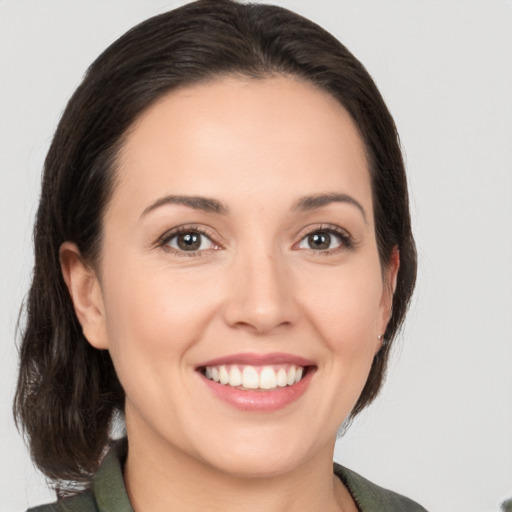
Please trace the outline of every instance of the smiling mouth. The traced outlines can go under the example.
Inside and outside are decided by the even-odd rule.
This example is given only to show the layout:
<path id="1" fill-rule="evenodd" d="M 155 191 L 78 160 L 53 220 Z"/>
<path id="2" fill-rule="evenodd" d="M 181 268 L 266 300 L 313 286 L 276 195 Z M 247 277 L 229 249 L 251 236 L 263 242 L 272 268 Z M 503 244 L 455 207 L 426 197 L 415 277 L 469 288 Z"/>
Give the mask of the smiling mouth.
<path id="1" fill-rule="evenodd" d="M 199 369 L 203 376 L 212 381 L 241 390 L 266 390 L 264 391 L 292 386 L 302 380 L 313 367 L 309 366 L 300 366 L 292 364 L 285 364 L 258 366 L 235 364 L 227 365 L 220 365 L 206 366 Z"/>

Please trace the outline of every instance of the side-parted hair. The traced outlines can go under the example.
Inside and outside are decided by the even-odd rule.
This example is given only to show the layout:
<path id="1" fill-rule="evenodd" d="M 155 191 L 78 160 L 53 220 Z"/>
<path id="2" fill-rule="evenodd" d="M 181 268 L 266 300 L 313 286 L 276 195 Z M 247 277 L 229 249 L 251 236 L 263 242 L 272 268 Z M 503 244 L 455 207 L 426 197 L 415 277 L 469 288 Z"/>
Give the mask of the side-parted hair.
<path id="1" fill-rule="evenodd" d="M 32 283 L 25 305 L 25 320 L 20 348 L 20 371 L 13 411 L 28 440 L 34 462 L 60 488 L 70 483 L 87 485 L 98 466 L 109 442 L 113 416 L 124 409 L 124 392 L 118 380 L 108 351 L 94 349 L 84 337 L 61 273 L 58 249 L 65 240 L 76 243 L 84 259 L 93 266 L 102 251 L 102 217 L 115 185 L 116 159 L 127 131 L 141 113 L 161 97 L 177 87 L 196 84 L 224 76 L 240 76 L 258 79 L 279 75 L 292 77 L 314 85 L 332 95 L 351 115 L 364 142 L 369 162 L 378 250 L 382 269 L 388 264 L 394 248 L 399 247 L 400 264 L 390 320 L 385 333 L 386 342 L 376 356 L 364 389 L 350 416 L 355 416 L 374 399 L 382 383 L 392 342 L 403 321 L 413 291 L 416 274 L 416 251 L 411 231 L 406 177 L 399 141 L 394 122 L 371 77 L 358 60 L 334 37 L 314 23 L 283 8 L 268 5 L 242 4 L 229 0 L 200 0 L 152 18 L 131 29 L 111 45 L 91 66 L 64 111 L 45 161 L 41 195 L 34 231 L 35 263 Z"/>

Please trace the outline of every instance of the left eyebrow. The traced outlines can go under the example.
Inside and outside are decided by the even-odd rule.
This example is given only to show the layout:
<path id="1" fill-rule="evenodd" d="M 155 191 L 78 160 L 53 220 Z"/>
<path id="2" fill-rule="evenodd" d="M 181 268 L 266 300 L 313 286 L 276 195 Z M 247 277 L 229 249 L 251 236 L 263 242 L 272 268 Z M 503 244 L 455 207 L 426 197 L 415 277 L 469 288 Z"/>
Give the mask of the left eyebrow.
<path id="1" fill-rule="evenodd" d="M 327 194 L 321 194 L 305 196 L 299 199 L 292 208 L 292 211 L 309 211 L 323 207 L 331 203 L 345 203 L 356 207 L 362 215 L 366 224 L 368 222 L 366 213 L 362 205 L 355 199 L 349 195 L 341 193 L 329 193 Z"/>
<path id="2" fill-rule="evenodd" d="M 194 209 L 204 211 L 208 213 L 213 213 L 221 215 L 226 215 L 229 213 L 229 209 L 226 205 L 215 199 L 199 196 L 169 195 L 159 199 L 150 205 L 142 212 L 141 217 L 145 216 L 152 211 L 165 205 L 174 204 L 185 206 Z"/>

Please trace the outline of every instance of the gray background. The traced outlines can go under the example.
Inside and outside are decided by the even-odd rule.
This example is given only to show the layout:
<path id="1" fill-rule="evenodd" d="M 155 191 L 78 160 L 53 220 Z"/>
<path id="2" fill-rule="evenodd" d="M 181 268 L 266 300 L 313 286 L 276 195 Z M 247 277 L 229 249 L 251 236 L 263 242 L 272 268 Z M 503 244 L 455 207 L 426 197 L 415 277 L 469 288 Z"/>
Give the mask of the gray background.
<path id="1" fill-rule="evenodd" d="M 512 495 L 512 4 L 511 0 L 314 0 L 284 0 L 274 2 L 306 15 L 330 30 L 360 58 L 377 82 L 397 122 L 405 150 L 410 182 L 413 218 L 420 259 L 418 287 L 404 334 L 394 355 L 386 385 L 376 403 L 362 415 L 336 447 L 336 459 L 382 485 L 413 497 L 433 512 L 497 512 L 501 500 Z M 90 62 L 110 43 L 137 22 L 185 2 L 157 0 L 0 0 L 0 410 L 0 511 L 19 511 L 52 498 L 42 477 L 34 471 L 10 413 L 17 363 L 14 335 L 19 306 L 28 288 L 31 265 L 31 226 L 36 208 L 42 162 L 63 107 Z"/>

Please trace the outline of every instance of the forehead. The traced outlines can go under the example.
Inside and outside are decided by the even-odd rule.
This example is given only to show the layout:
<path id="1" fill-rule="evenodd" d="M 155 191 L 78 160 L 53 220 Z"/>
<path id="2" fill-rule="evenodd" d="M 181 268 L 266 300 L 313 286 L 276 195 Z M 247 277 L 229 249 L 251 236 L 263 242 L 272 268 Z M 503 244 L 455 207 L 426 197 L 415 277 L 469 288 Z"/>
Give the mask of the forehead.
<path id="1" fill-rule="evenodd" d="M 295 196 L 332 191 L 355 194 L 364 202 L 371 197 L 368 166 L 363 142 L 351 117 L 338 101 L 327 93 L 310 84 L 286 77 L 255 79 L 230 77 L 173 90 L 141 114 L 130 129 L 118 159 L 118 178 L 113 200 L 124 199 L 133 205 L 167 193 L 203 195 L 223 199 L 232 192 L 239 198 L 244 194 L 272 196 L 284 195 Z"/>

